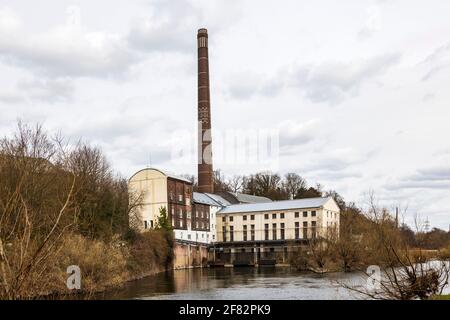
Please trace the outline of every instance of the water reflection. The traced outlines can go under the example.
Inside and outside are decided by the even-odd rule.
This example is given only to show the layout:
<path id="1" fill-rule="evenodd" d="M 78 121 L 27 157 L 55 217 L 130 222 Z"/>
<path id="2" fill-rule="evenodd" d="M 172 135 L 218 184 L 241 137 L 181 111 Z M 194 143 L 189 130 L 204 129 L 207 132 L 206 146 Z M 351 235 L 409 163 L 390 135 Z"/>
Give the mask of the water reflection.
<path id="1" fill-rule="evenodd" d="M 204 300 L 219 299 L 355 299 L 360 298 L 357 294 L 342 287 L 343 283 L 354 285 L 363 285 L 364 279 L 358 275 L 352 274 L 337 273 L 322 275 L 298 272 L 290 268 L 262 267 L 264 268 L 210 268 L 171 271 L 128 283 L 122 288 L 103 294 L 98 298 L 113 299 L 200 299 Z"/>

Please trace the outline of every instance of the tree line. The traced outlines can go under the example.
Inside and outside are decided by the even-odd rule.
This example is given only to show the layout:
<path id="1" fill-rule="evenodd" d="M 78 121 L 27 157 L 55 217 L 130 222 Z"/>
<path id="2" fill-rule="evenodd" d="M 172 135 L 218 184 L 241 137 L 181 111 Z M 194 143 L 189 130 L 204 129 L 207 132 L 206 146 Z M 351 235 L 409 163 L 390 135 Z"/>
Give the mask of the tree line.
<path id="1" fill-rule="evenodd" d="M 0 299 L 13 299 L 39 296 L 52 293 L 65 291 L 66 268 L 70 265 L 79 265 L 83 273 L 83 290 L 98 290 L 155 270 L 168 268 L 173 257 L 173 234 L 162 230 L 146 234 L 134 232 L 129 223 L 129 216 L 141 206 L 142 196 L 129 194 L 126 180 L 115 173 L 100 149 L 81 142 L 70 144 L 60 135 L 51 136 L 39 125 L 33 127 L 20 123 L 14 135 L 0 139 Z"/>
<path id="2" fill-rule="evenodd" d="M 322 185 L 318 183 L 314 185 L 309 184 L 305 178 L 298 174 L 293 172 L 287 173 L 282 176 L 280 174 L 267 171 L 246 175 L 235 175 L 230 177 L 226 177 L 221 170 L 214 171 L 213 180 L 215 192 L 226 191 L 236 193 L 244 193 L 252 195 L 267 197 L 273 200 L 283 200 L 307 198 L 326 196 L 333 196 L 339 205 L 343 205 L 343 199 L 336 191 L 332 190 L 324 191 Z M 194 191 L 197 191 L 197 178 L 193 175 L 184 174 L 184 177 L 188 178 L 193 184 Z"/>

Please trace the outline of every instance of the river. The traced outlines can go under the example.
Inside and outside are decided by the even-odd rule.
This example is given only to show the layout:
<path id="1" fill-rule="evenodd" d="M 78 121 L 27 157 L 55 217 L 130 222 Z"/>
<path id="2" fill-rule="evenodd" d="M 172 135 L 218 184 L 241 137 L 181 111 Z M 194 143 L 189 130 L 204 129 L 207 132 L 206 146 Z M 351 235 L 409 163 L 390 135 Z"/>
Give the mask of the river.
<path id="1" fill-rule="evenodd" d="M 110 299 L 190 299 L 194 300 L 239 299 L 325 299 L 355 299 L 362 298 L 355 292 L 342 287 L 343 283 L 354 286 L 365 284 L 365 280 L 361 275 L 354 273 L 333 273 L 321 275 L 307 272 L 299 272 L 294 269 L 286 267 L 265 267 L 257 268 L 250 267 L 246 268 L 212 268 L 180 270 L 170 271 L 127 283 L 121 288 L 105 293 L 99 298 Z"/>

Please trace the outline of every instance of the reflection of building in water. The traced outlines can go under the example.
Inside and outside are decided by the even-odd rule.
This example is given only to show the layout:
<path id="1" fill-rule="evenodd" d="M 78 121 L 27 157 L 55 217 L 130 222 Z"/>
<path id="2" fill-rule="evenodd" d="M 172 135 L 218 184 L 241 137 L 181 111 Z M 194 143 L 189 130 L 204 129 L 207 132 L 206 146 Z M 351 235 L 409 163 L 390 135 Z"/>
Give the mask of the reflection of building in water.
<path id="1" fill-rule="evenodd" d="M 205 271 L 208 270 L 214 270 L 212 269 L 208 269 L 198 268 L 200 269 L 180 270 L 176 271 L 173 276 L 174 286 L 176 292 L 197 292 L 201 290 L 206 290 L 210 289 L 215 288 L 216 283 L 211 282 L 211 275 L 211 271 Z"/>

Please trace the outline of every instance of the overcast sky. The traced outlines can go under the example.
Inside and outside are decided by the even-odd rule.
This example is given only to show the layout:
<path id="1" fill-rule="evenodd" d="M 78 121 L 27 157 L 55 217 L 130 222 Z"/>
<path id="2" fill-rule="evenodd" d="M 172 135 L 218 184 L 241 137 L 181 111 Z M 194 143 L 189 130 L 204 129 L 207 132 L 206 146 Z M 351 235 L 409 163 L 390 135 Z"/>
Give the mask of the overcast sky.
<path id="1" fill-rule="evenodd" d="M 13 132 L 17 118 L 31 123 L 40 122 L 51 132 L 61 131 L 75 141 L 79 138 L 102 147 L 116 170 L 126 177 L 149 164 L 178 173 L 196 173 L 196 162 L 173 163 L 170 153 L 175 131 L 195 132 L 197 115 L 196 32 L 199 27 L 208 27 L 209 37 L 213 128 L 218 132 L 231 129 L 262 128 L 279 130 L 279 173 L 294 171 L 305 177 L 311 184 L 319 182 L 327 189 L 336 189 L 347 200 L 363 204 L 370 189 L 387 207 L 397 203 L 409 208 L 404 220 L 410 224 L 415 213 L 430 219 L 431 225 L 447 229 L 450 222 L 450 89 L 450 1 L 388 1 L 209 1 L 129 1 L 1 0 L 0 8 L 0 135 L 7 135 Z M 222 164 L 217 160 L 214 167 L 223 169 L 227 175 L 250 173 L 264 168 Z"/>

